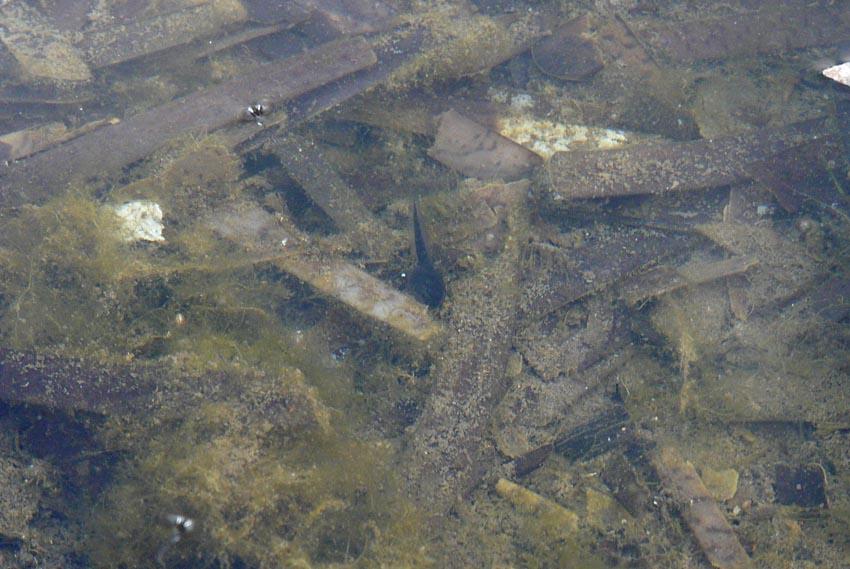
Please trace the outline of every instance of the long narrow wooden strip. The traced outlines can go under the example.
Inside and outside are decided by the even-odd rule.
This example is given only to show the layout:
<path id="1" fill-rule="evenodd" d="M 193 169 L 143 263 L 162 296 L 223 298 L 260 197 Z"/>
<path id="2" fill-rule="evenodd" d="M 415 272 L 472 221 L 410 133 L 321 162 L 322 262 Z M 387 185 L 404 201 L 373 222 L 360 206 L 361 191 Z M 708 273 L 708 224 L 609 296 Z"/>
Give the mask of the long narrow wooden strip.
<path id="1" fill-rule="evenodd" d="M 187 43 L 197 38 L 213 34 L 225 26 L 244 21 L 247 17 L 247 10 L 240 2 L 231 0 L 214 0 L 190 6 L 185 9 L 156 14 L 150 18 L 142 18 L 106 27 L 91 28 L 83 33 L 83 38 L 76 46 L 84 52 L 86 61 L 95 68 L 111 65 L 122 62 Z"/>
<path id="2" fill-rule="evenodd" d="M 722 569 L 743 569 L 751 566 L 751 561 L 734 532 L 701 480 L 692 464 L 684 460 L 675 448 L 665 447 L 653 458 L 653 462 L 666 491 L 671 494 L 693 534 L 712 566 Z"/>
<path id="3" fill-rule="evenodd" d="M 373 258 L 380 258 L 390 254 L 397 244 L 394 236 L 387 227 L 380 222 L 365 205 L 360 196 L 334 169 L 314 141 L 305 137 L 293 135 L 271 140 L 267 145 L 279 158 L 286 171 L 304 190 L 314 202 L 322 208 L 342 231 L 350 232 L 354 241 Z"/>
<path id="4" fill-rule="evenodd" d="M 186 410 L 211 401 L 233 401 L 256 397 L 252 404 L 252 413 L 280 427 L 296 429 L 311 429 L 323 424 L 321 409 L 306 387 L 285 379 L 223 369 L 198 375 L 187 374 L 162 362 L 147 363 L 135 362 L 124 365 L 102 365 L 82 359 L 0 348 L 0 401 L 33 404 L 70 413 L 82 411 L 106 415 L 141 417 L 182 415 Z M 268 397 L 245 393 L 246 381 L 267 381 L 274 387 L 267 389 Z M 300 377 L 300 372 L 293 370 L 293 377 Z"/>
<path id="5" fill-rule="evenodd" d="M 593 198 L 681 191 L 720 186 L 752 177 L 747 167 L 753 163 L 807 142 L 817 140 L 824 145 L 832 144 L 828 122 L 822 119 L 815 119 L 779 128 L 770 128 L 734 136 L 677 143 L 647 144 L 612 150 L 561 152 L 555 154 L 545 167 L 550 182 L 549 193 L 553 200 L 572 198 Z"/>
<path id="6" fill-rule="evenodd" d="M 518 307 L 520 300 L 521 244 L 525 239 L 528 212 L 524 201 L 528 186 L 524 181 L 501 187 L 504 201 L 511 204 L 510 220 L 511 235 L 500 255 L 479 272 L 452 286 L 452 306 L 447 327 L 449 336 L 432 373 L 435 383 L 432 394 L 412 434 L 406 462 L 406 473 L 411 497 L 435 514 L 444 515 L 458 499 L 467 493 L 498 460 L 493 446 L 487 443 L 488 427 L 493 408 L 502 398 L 511 383 L 506 368 L 518 322 Z"/>
<path id="7" fill-rule="evenodd" d="M 199 135 L 225 127 L 240 120 L 242 111 L 250 105 L 262 100 L 273 106 L 354 72 L 374 65 L 378 59 L 365 39 L 357 37 L 326 44 L 300 55 L 259 67 L 245 75 L 130 117 L 118 124 L 101 129 L 10 167 L 0 179 L 0 206 L 11 206 L 41 201 L 62 191 L 73 181 L 104 174 L 114 174 L 128 164 L 143 159 L 169 139 L 181 134 Z"/>
<path id="8" fill-rule="evenodd" d="M 308 283 L 323 294 L 344 304 L 367 317 L 387 325 L 411 339 L 423 342 L 433 339 L 442 333 L 442 326 L 429 315 L 426 307 L 412 298 L 390 287 L 376 278 L 346 262 L 338 260 L 314 261 L 305 256 L 295 256 L 280 259 L 279 266 L 285 271 Z"/>
<path id="9" fill-rule="evenodd" d="M 660 22 L 654 20 L 645 26 L 636 26 L 636 33 L 641 41 L 658 57 L 684 63 L 706 60 L 721 60 L 739 56 L 751 57 L 755 54 L 782 52 L 820 45 L 837 44 L 850 38 L 850 10 L 845 3 L 827 1 L 801 3 L 763 2 L 763 8 L 751 12 L 733 13 L 722 18 L 700 19 L 689 22 Z"/>

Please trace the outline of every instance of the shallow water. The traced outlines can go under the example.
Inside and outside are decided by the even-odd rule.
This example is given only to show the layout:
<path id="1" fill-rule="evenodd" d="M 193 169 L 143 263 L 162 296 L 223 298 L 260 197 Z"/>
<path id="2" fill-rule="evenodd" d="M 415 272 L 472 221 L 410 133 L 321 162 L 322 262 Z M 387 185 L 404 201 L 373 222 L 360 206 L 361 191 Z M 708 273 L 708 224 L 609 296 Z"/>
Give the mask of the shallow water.
<path id="1" fill-rule="evenodd" d="M 0 565 L 27 567 L 421 567 L 842 567 L 850 556 L 847 393 L 848 239 L 847 89 L 818 73 L 842 56 L 843 32 L 829 23 L 850 17 L 841 5 L 745 0 L 713 6 L 670 1 L 527 2 L 270 2 L 217 0 L 196 4 L 175 2 L 8 4 L 0 7 L 0 131 L 5 163 L 0 178 Z M 425 254 L 445 286 L 445 300 L 430 307 L 417 302 L 410 282 Z M 422 231 L 414 239 L 413 201 Z"/>

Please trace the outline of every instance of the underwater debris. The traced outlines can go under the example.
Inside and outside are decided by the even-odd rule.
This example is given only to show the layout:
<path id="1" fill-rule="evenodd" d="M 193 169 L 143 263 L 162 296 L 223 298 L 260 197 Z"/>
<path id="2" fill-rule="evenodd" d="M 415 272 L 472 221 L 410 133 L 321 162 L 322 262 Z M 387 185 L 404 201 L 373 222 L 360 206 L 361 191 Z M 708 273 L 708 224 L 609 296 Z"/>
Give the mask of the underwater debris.
<path id="1" fill-rule="evenodd" d="M 744 569 L 751 566 L 751 561 L 734 532 L 701 480 L 692 464 L 684 460 L 676 449 L 669 447 L 664 447 L 654 456 L 652 461 L 662 481 L 664 488 L 671 496 L 693 534 L 712 566 L 722 569 Z"/>
<path id="2" fill-rule="evenodd" d="M 626 279 L 621 285 L 620 298 L 631 306 L 635 306 L 649 299 L 654 298 L 673 291 L 685 286 L 691 286 L 710 282 L 722 278 L 745 273 L 751 268 L 759 264 L 757 259 L 745 257 L 733 257 L 719 261 L 695 263 L 676 268 L 665 265 L 654 267 L 647 271 Z"/>
<path id="3" fill-rule="evenodd" d="M 75 49 L 64 35 L 52 26 L 48 20 L 35 8 L 24 2 L 4 2 L 0 7 L 0 40 L 17 62 L 21 79 L 27 82 L 50 81 L 58 83 L 65 82 L 85 82 L 91 79 L 91 71 L 84 61 L 82 53 Z"/>
<path id="4" fill-rule="evenodd" d="M 438 127 L 435 141 L 428 153 L 434 159 L 468 176 L 486 180 L 501 179 L 507 181 L 515 181 L 526 177 L 541 161 L 537 155 L 518 144 L 465 117 L 456 111 L 451 110 L 442 114 L 438 120 Z"/>
<path id="5" fill-rule="evenodd" d="M 364 38 L 354 38 L 329 43 L 284 60 L 267 64 L 238 77 L 130 117 L 117 124 L 104 127 L 23 161 L 4 171 L 0 181 L 0 201 L 5 206 L 41 201 L 69 187 L 69 172 L 78 178 L 115 174 L 128 163 L 143 159 L 172 137 L 193 133 L 199 136 L 240 121 L 240 109 L 259 99 L 264 99 L 273 106 L 376 63 L 376 56 Z"/>
<path id="6" fill-rule="evenodd" d="M 826 473 L 823 466 L 819 464 L 808 464 L 795 467 L 784 464 L 778 464 L 775 468 L 775 479 L 773 485 L 777 503 L 805 508 L 829 508 L 829 501 L 826 490 Z"/>
<path id="7" fill-rule="evenodd" d="M 451 288 L 452 306 L 446 327 L 448 336 L 432 375 L 436 378 L 431 395 L 420 418 L 414 426 L 405 462 L 409 495 L 425 508 L 437 514 L 445 514 L 456 501 L 472 488 L 497 459 L 495 450 L 486 442 L 491 413 L 509 387 L 511 379 L 505 371 L 512 352 L 512 341 L 518 321 L 521 292 L 521 245 L 526 239 L 528 213 L 525 204 L 529 182 L 498 185 L 505 199 L 513 203 L 508 216 L 509 235 L 501 252 L 478 272 L 453 283 Z"/>
<path id="8" fill-rule="evenodd" d="M 344 261 L 331 259 L 319 261 L 304 256 L 282 259 L 280 263 L 281 268 L 309 284 L 324 294 L 347 305 L 363 315 L 389 326 L 411 339 L 421 342 L 432 340 L 442 334 L 443 327 L 428 314 L 427 307 L 365 272 Z"/>
<path id="9" fill-rule="evenodd" d="M 323 408 L 301 382 L 303 374 L 296 370 L 289 370 L 289 377 L 273 377 L 233 370 L 208 372 L 201 376 L 191 375 L 162 363 L 149 364 L 137 363 L 122 365 L 98 365 L 88 360 L 0 348 L 0 400 L 8 402 L 23 402 L 68 412 L 85 411 L 110 416 L 137 417 L 179 417 L 204 402 L 233 402 L 237 400 L 250 405 L 252 416 L 284 430 L 308 431 L 327 426 Z M 246 399 L 244 382 L 252 382 L 257 394 Z"/>
<path id="10" fill-rule="evenodd" d="M 397 240 L 390 230 L 375 217 L 362 201 L 357 191 L 338 175 L 315 142 L 305 137 L 290 134 L 283 137 L 277 137 L 267 142 L 266 147 L 279 157 L 284 168 L 287 172 L 319 207 L 330 217 L 341 231 L 348 232 L 352 241 L 372 258 L 385 258 L 394 250 Z"/>
<path id="11" fill-rule="evenodd" d="M 188 43 L 199 38 L 219 33 L 221 29 L 244 21 L 247 17 L 246 7 L 238 0 L 208 0 L 201 3 L 193 3 L 176 10 L 156 11 L 152 17 L 141 17 L 128 21 L 113 17 L 108 19 L 109 26 L 94 26 L 83 31 L 81 40 L 76 44 L 86 62 L 96 68 L 114 65 Z"/>
<path id="12" fill-rule="evenodd" d="M 846 62 L 823 69 L 822 74 L 826 77 L 846 86 L 850 86 L 850 62 Z"/>
<path id="13" fill-rule="evenodd" d="M 208 227 L 252 250 L 259 251 L 258 257 L 275 262 L 281 269 L 308 284 L 324 295 L 345 305 L 362 315 L 385 325 L 420 343 L 436 339 L 443 330 L 441 324 L 429 315 L 428 308 L 411 297 L 395 289 L 343 259 L 325 257 L 317 255 L 307 247 L 300 249 L 295 243 L 288 240 L 295 235 L 286 233 L 270 214 L 258 206 L 250 204 L 231 204 L 209 216 L 202 222 Z M 284 251 L 280 248 L 285 239 L 287 244 Z"/>
<path id="14" fill-rule="evenodd" d="M 9 161 L 18 160 L 42 151 L 50 147 L 83 135 L 97 128 L 118 123 L 119 119 L 112 118 L 94 121 L 70 130 L 63 123 L 55 122 L 47 123 L 30 128 L 5 134 L 0 137 L 0 160 Z"/>
<path id="15" fill-rule="evenodd" d="M 162 234 L 163 227 L 162 222 L 163 213 L 161 207 L 155 202 L 148 200 L 137 200 L 113 207 L 116 214 L 121 220 L 123 237 L 129 242 L 140 241 L 160 242 L 164 241 Z"/>
<path id="16" fill-rule="evenodd" d="M 501 497 L 509 501 L 518 509 L 528 514 L 539 516 L 546 519 L 548 524 L 557 527 L 559 531 L 569 535 L 574 534 L 578 529 L 578 515 L 564 507 L 538 494 L 500 477 L 495 486 L 495 490 Z"/>
<path id="17" fill-rule="evenodd" d="M 295 3 L 304 9 L 312 12 L 313 17 L 317 16 L 327 25 L 338 32 L 344 34 L 365 34 L 385 30 L 393 24 L 395 17 L 395 11 L 391 6 L 384 2 L 373 0 L 295 0 Z"/>
<path id="18" fill-rule="evenodd" d="M 548 183 L 548 197 L 554 200 L 569 198 L 593 198 L 683 191 L 720 186 L 751 178 L 748 168 L 750 164 L 809 141 L 819 140 L 825 143 L 831 133 L 829 123 L 823 119 L 813 119 L 777 128 L 768 128 L 735 136 L 674 143 L 649 143 L 621 149 L 590 151 L 558 152 L 548 161 L 544 170 L 544 178 Z"/>
<path id="19" fill-rule="evenodd" d="M 760 3 L 761 7 L 754 10 L 736 11 L 729 15 L 717 18 L 701 18 L 688 22 L 648 22 L 644 25 L 634 25 L 635 32 L 641 42 L 648 47 L 657 58 L 683 63 L 692 63 L 697 61 L 722 59 L 766 53 L 785 52 L 818 45 L 837 44 L 850 38 L 846 25 L 850 18 L 850 11 L 845 4 L 819 1 L 801 5 L 792 2 L 779 5 L 768 2 Z"/>
<path id="20" fill-rule="evenodd" d="M 531 49 L 532 59 L 539 69 L 548 75 L 567 81 L 585 81 L 604 68 L 604 64 L 600 50 L 590 35 L 589 18 L 585 15 L 565 23 L 553 31 L 551 35 L 544 38 L 533 45 Z"/>
<path id="21" fill-rule="evenodd" d="M 557 123 L 549 120 L 520 115 L 513 115 L 497 119 L 499 134 L 525 147 L 544 159 L 549 159 L 556 153 L 577 150 L 596 150 L 616 148 L 624 145 L 636 137 L 619 130 L 572 124 Z"/>

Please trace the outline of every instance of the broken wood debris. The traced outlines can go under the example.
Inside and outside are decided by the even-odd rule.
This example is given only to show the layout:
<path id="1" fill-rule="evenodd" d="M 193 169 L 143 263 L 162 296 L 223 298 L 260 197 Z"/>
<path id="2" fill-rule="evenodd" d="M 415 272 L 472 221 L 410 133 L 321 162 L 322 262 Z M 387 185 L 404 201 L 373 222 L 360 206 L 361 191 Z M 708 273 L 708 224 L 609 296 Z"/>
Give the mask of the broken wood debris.
<path id="1" fill-rule="evenodd" d="M 547 194 L 550 199 L 595 198 L 692 190 L 725 185 L 752 177 L 748 169 L 750 164 L 807 142 L 829 139 L 829 123 L 823 119 L 813 119 L 779 128 L 769 128 L 729 137 L 674 143 L 649 143 L 621 149 L 556 153 L 547 164 L 543 174 L 548 184 Z"/>
<path id="2" fill-rule="evenodd" d="M 356 37 L 326 44 L 291 58 L 261 66 L 244 75 L 127 118 L 120 123 L 102 128 L 19 163 L 4 171 L 0 179 L 0 202 L 5 207 L 44 200 L 68 187 L 72 179 L 115 174 L 128 164 L 143 159 L 173 136 L 193 134 L 201 135 L 238 122 L 244 109 L 260 100 L 265 100 L 272 107 L 353 72 L 374 65 L 377 58 L 366 40 Z"/>
<path id="3" fill-rule="evenodd" d="M 415 425 L 405 461 L 409 496 L 432 512 L 444 515 L 457 500 L 473 488 L 488 469 L 498 461 L 495 449 L 485 443 L 492 410 L 508 389 L 510 380 L 505 371 L 512 349 L 512 341 L 518 321 L 518 306 L 520 298 L 521 253 L 519 245 L 528 224 L 525 204 L 528 182 L 517 182 L 501 186 L 502 199 L 513 202 L 509 219 L 511 235 L 500 254 L 479 271 L 450 286 L 452 310 L 447 323 L 448 337 L 432 375 L 435 379 L 432 393 L 421 416 Z"/>
<path id="4" fill-rule="evenodd" d="M 821 0 L 803 5 L 790 3 L 780 6 L 770 3 L 755 11 L 737 12 L 725 17 L 684 22 L 652 22 L 645 25 L 634 24 L 635 33 L 657 58 L 670 60 L 681 63 L 690 63 L 703 60 L 725 59 L 738 56 L 750 56 L 761 53 L 783 53 L 793 50 L 822 45 L 837 44 L 850 38 L 850 9 L 844 4 Z"/>
<path id="5" fill-rule="evenodd" d="M 676 268 L 664 265 L 656 267 L 627 279 L 621 284 L 620 296 L 629 306 L 635 306 L 649 299 L 654 298 L 686 286 L 698 285 L 729 276 L 743 274 L 759 263 L 756 259 L 744 257 L 733 257 L 718 261 L 689 264 Z"/>
<path id="6" fill-rule="evenodd" d="M 626 320 L 624 311 L 604 295 L 592 295 L 578 300 L 548 314 L 522 331 L 517 335 L 516 344 L 531 367 L 546 381 L 552 381 L 562 375 L 574 377 L 622 346 L 626 341 L 628 335 L 624 325 Z"/>
<path id="7" fill-rule="evenodd" d="M 50 147 L 78 137 L 100 127 L 119 123 L 119 119 L 107 119 L 88 123 L 70 131 L 63 123 L 52 122 L 27 129 L 10 133 L 0 136 L 0 160 L 11 161 L 18 160 L 42 151 Z"/>
<path id="8" fill-rule="evenodd" d="M 563 24 L 553 31 L 551 35 L 540 40 L 532 46 L 531 53 L 533 61 L 541 71 L 556 78 L 568 81 L 580 81 L 588 79 L 604 67 L 604 63 L 599 49 L 590 35 L 590 20 L 586 15 L 574 19 Z"/>
<path id="9" fill-rule="evenodd" d="M 92 78 L 91 72 L 81 53 L 72 46 L 66 37 L 53 27 L 38 10 L 23 2 L 4 2 L 0 8 L 0 40 L 13 56 L 18 64 L 18 71 L 24 81 L 84 82 Z"/>
<path id="10" fill-rule="evenodd" d="M 86 359 L 0 348 L 0 400 L 13 403 L 27 403 L 71 413 L 82 411 L 105 415 L 140 417 L 165 416 L 178 417 L 201 404 L 213 401 L 251 400 L 251 412 L 277 426 L 292 429 L 313 428 L 321 424 L 315 399 L 309 395 L 307 387 L 290 380 L 241 371 L 209 371 L 200 376 L 187 375 L 163 363 L 141 363 L 98 365 Z M 244 386 L 253 382 L 259 389 L 247 394 Z"/>
<path id="11" fill-rule="evenodd" d="M 500 179 L 507 181 L 515 181 L 528 176 L 533 168 L 540 163 L 539 157 L 522 146 L 471 120 L 452 109 L 439 116 L 436 138 L 428 154 L 436 160 L 468 176 L 486 180 Z"/>
<path id="12" fill-rule="evenodd" d="M 807 464 L 794 467 L 786 464 L 777 464 L 775 470 L 774 491 L 776 495 L 776 501 L 780 504 L 805 508 L 828 508 L 830 503 L 827 494 L 827 479 L 824 467 L 819 464 Z"/>
<path id="13" fill-rule="evenodd" d="M 495 489 L 498 495 L 507 500 L 519 510 L 527 514 L 538 516 L 543 519 L 560 533 L 570 535 L 578 530 L 578 515 L 557 503 L 506 479 L 500 478 L 495 485 Z"/>
<path id="14" fill-rule="evenodd" d="M 435 339 L 442 331 L 442 326 L 429 315 L 427 307 L 405 294 L 387 285 L 378 279 L 342 260 L 316 260 L 305 257 L 283 257 L 279 263 L 280 268 L 306 282 L 328 297 L 339 301 L 365 316 L 389 326 L 413 340 L 424 342 Z"/>
<path id="15" fill-rule="evenodd" d="M 200 222 L 227 238 L 259 253 L 259 258 L 273 262 L 282 270 L 305 282 L 327 297 L 351 309 L 356 313 L 393 329 L 409 340 L 420 343 L 437 339 L 443 331 L 442 326 L 430 316 L 428 308 L 411 297 L 393 288 L 362 270 L 341 259 L 327 258 L 315 255 L 306 247 L 299 247 L 298 243 L 307 241 L 291 233 L 295 228 L 284 230 L 269 213 L 257 206 L 249 204 L 233 205 L 223 208 Z"/>
<path id="16" fill-rule="evenodd" d="M 672 234 L 640 228 L 618 227 L 608 227 L 590 231 L 581 230 L 563 236 L 564 246 L 542 241 L 535 241 L 526 245 L 523 260 L 525 270 L 524 297 L 520 308 L 524 319 L 534 321 L 555 310 L 589 294 L 603 289 L 632 273 L 640 270 L 666 256 L 672 255 L 694 244 L 694 237 L 684 234 Z"/>
<path id="17" fill-rule="evenodd" d="M 159 13 L 149 18 L 137 18 L 124 23 L 120 22 L 104 27 L 94 27 L 84 32 L 82 40 L 75 45 L 82 51 L 84 59 L 93 67 L 98 68 L 116 64 L 184 44 L 201 37 L 208 36 L 227 26 L 244 21 L 248 17 L 245 8 L 238 0 L 208 0 L 179 10 Z"/>
<path id="18" fill-rule="evenodd" d="M 321 150 L 313 140 L 297 135 L 289 134 L 269 141 L 266 145 L 280 160 L 288 175 L 293 178 L 308 195 L 334 222 L 341 231 L 351 233 L 351 238 L 361 249 L 374 258 L 386 258 L 395 247 L 396 239 L 386 226 L 379 222 L 363 202 L 357 192 L 335 172 L 333 167 L 324 157 Z"/>
<path id="19" fill-rule="evenodd" d="M 557 451 L 572 462 L 600 455 L 633 439 L 633 428 L 625 408 L 619 403 L 616 388 L 612 394 L 611 386 L 616 377 L 634 361 L 630 353 L 621 357 L 615 347 L 613 356 L 598 362 L 581 373 L 569 376 L 561 375 L 552 380 L 544 381 L 530 373 L 519 378 L 500 403 L 496 411 L 494 439 L 500 452 L 514 459 L 515 474 L 527 473 L 540 465 L 550 452 Z M 549 451 L 543 452 L 539 448 L 549 446 Z"/>
<path id="20" fill-rule="evenodd" d="M 297 0 L 294 2 L 303 9 L 307 10 L 320 18 L 329 26 L 341 34 L 365 34 L 372 33 L 387 29 L 394 22 L 395 12 L 391 6 L 384 2 L 373 0 Z"/>
<path id="21" fill-rule="evenodd" d="M 669 493 L 687 524 L 712 566 L 722 569 L 743 569 L 751 566 L 751 561 L 734 532 L 701 480 L 693 465 L 685 460 L 674 447 L 664 447 L 653 457 L 652 462 L 662 481 L 664 489 Z"/>

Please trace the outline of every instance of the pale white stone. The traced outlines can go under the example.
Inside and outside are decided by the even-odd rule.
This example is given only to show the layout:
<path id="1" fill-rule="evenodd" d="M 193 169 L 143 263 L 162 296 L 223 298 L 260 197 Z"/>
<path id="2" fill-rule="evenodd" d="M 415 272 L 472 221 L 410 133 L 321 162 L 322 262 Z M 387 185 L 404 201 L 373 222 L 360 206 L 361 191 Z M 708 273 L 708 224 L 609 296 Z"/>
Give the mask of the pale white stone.
<path id="1" fill-rule="evenodd" d="M 823 70 L 822 74 L 828 78 L 847 86 L 850 86 L 850 62 L 846 62 L 841 64 L 833 66 Z"/>
<path id="2" fill-rule="evenodd" d="M 161 207 L 155 202 L 148 200 L 137 200 L 114 207 L 115 212 L 121 220 L 124 238 L 129 242 L 142 241 L 160 242 L 164 241 L 162 234 L 163 226 L 162 222 L 163 214 Z"/>
<path id="3" fill-rule="evenodd" d="M 619 130 L 571 124 L 566 124 L 525 116 L 510 116 L 498 120 L 498 130 L 501 135 L 512 140 L 548 160 L 554 153 L 573 150 L 594 150 L 615 148 L 626 144 L 629 140 L 627 133 Z"/>

